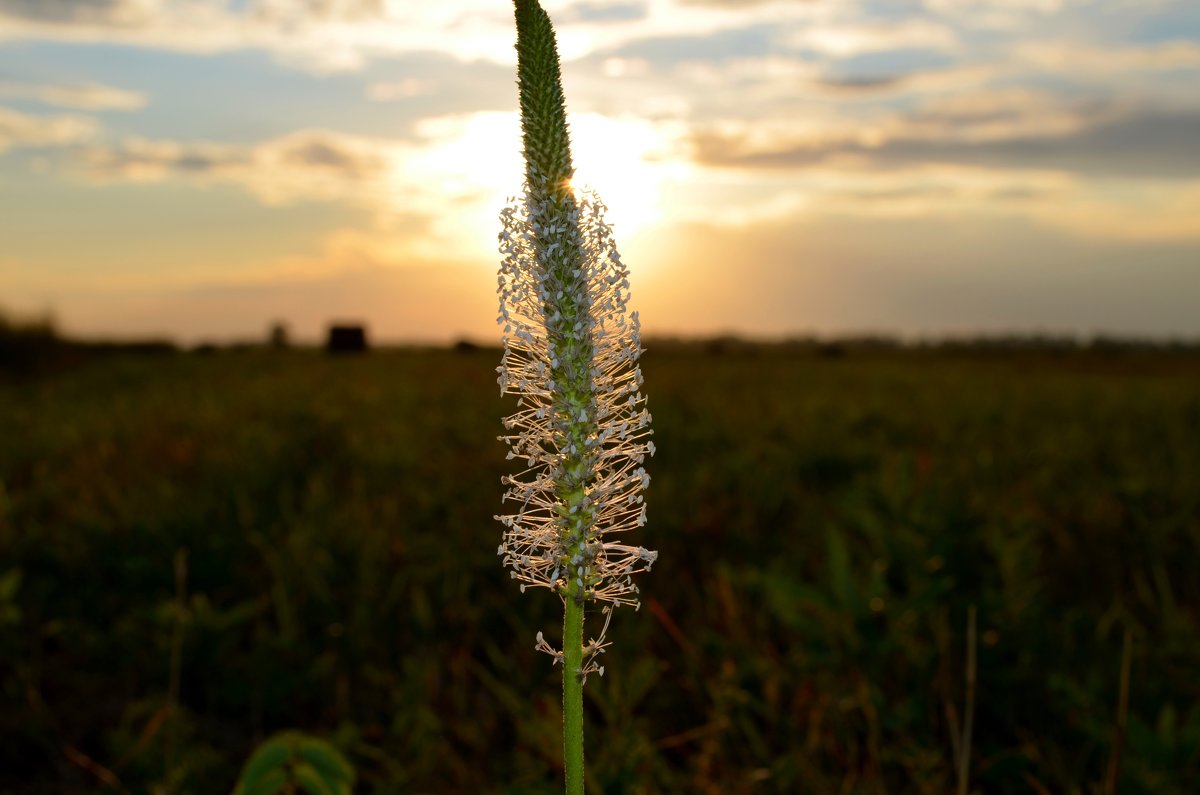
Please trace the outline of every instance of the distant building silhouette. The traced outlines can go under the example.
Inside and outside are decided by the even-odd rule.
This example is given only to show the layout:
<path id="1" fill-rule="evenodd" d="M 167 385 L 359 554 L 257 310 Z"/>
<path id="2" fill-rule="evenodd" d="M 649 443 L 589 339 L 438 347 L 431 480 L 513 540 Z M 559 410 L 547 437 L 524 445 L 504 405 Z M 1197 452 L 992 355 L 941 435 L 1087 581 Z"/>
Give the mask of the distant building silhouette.
<path id="1" fill-rule="evenodd" d="M 284 349 L 290 347 L 290 338 L 288 326 L 285 322 L 277 321 L 271 325 L 268 336 L 268 346 L 275 349 Z"/>
<path id="2" fill-rule="evenodd" d="M 362 353 L 368 350 L 367 334 L 364 325 L 348 324 L 338 324 L 329 326 L 326 348 L 327 352 L 336 354 L 345 353 Z"/>

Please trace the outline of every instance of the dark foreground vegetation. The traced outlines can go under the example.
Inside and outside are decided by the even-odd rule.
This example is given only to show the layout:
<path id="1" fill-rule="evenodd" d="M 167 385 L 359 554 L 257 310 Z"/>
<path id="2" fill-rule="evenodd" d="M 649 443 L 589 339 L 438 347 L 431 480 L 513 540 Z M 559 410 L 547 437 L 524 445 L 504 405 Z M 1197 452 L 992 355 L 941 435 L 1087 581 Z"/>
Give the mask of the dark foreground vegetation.
<path id="1" fill-rule="evenodd" d="M 653 348 L 643 362 L 657 434 L 648 526 L 639 541 L 662 555 L 643 583 L 643 610 L 615 616 L 604 678 L 587 682 L 589 785 L 594 793 L 946 793 L 956 791 L 956 748 L 966 745 L 975 793 L 1197 793 L 1200 776 L 1200 356 L 1195 351 L 1066 346 L 905 350 L 885 345 L 750 347 L 734 343 Z M 312 351 L 249 350 L 211 355 L 118 352 L 0 376 L 0 793 L 227 793 L 256 744 L 279 729 L 296 728 L 333 742 L 357 768 L 359 793 L 552 793 L 560 790 L 560 675 L 533 646 L 539 628 L 556 637 L 561 609 L 547 592 L 520 594 L 495 556 L 503 463 L 494 352 L 464 345 L 455 351 L 392 351 L 338 359 Z M 965 738 L 970 610 L 976 611 L 973 731 Z M 1119 720 L 1125 639 L 1129 638 L 1127 715 Z"/>

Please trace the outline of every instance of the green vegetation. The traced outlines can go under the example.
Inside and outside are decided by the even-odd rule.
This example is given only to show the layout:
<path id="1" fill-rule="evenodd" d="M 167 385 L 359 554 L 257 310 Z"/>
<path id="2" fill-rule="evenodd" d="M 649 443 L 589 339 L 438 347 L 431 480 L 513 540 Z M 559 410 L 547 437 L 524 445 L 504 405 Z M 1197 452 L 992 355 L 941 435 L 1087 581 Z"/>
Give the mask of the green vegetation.
<path id="1" fill-rule="evenodd" d="M 968 612 L 975 605 L 978 641 L 970 774 L 975 793 L 1101 793 L 1113 759 L 1124 641 L 1130 631 L 1128 713 L 1118 773 L 1121 793 L 1193 793 L 1200 776 L 1200 356 L 1185 351 L 861 352 L 825 358 L 810 350 L 673 348 L 651 342 L 643 360 L 658 444 L 644 542 L 662 552 L 639 613 L 624 613 L 606 676 L 586 688 L 591 793 L 938 793 L 954 791 L 965 703 Z M 0 383 L 0 793 L 230 792 L 254 748 L 281 729 L 301 729 L 336 746 L 356 769 L 358 793 L 548 793 L 561 791 L 559 673 L 533 648 L 536 631 L 560 620 L 556 599 L 521 599 L 495 554 L 504 454 L 498 418 L 513 408 L 495 394 L 496 350 L 388 352 L 337 359 L 306 351 L 163 355 L 109 353 L 74 367 Z"/>
<path id="2" fill-rule="evenodd" d="M 538 634 L 537 646 L 561 665 L 563 689 L 563 763 L 566 795 L 585 795 L 583 686 L 589 673 L 605 674 L 598 659 L 611 643 L 604 635 L 616 606 L 639 606 L 632 574 L 649 570 L 658 553 L 630 543 L 629 536 L 647 523 L 642 491 L 649 481 L 643 464 L 654 452 L 638 360 L 642 352 L 638 314 L 628 310 L 629 272 L 621 261 L 598 197 L 575 193 L 570 184 L 573 168 L 555 35 L 550 18 L 536 0 L 515 0 L 519 89 L 525 172 L 524 198 L 501 211 L 499 294 L 504 353 L 497 371 L 502 394 L 517 398 L 518 411 L 504 419 L 509 456 L 522 464 L 505 478 L 507 513 L 496 517 L 506 527 L 498 552 L 521 587 L 546 588 L 559 597 L 564 609 L 560 651 Z M 585 612 L 595 613 L 596 602 L 607 603 L 599 635 L 585 635 Z"/>
<path id="3" fill-rule="evenodd" d="M 354 774 L 349 764 L 339 752 L 327 743 L 295 732 L 284 732 L 271 738 L 258 749 L 247 763 L 240 776 L 234 795 L 294 795 L 299 792 L 308 795 L 349 795 L 353 792 Z"/>
<path id="4" fill-rule="evenodd" d="M 59 334 L 52 316 L 19 317 L 11 315 L 0 306 L 0 377 L 30 377 L 73 366 L 87 359 L 94 359 L 98 356 L 117 353 L 166 354 L 177 352 L 174 343 L 162 340 L 144 340 L 120 342 L 87 342 L 65 338 Z"/>

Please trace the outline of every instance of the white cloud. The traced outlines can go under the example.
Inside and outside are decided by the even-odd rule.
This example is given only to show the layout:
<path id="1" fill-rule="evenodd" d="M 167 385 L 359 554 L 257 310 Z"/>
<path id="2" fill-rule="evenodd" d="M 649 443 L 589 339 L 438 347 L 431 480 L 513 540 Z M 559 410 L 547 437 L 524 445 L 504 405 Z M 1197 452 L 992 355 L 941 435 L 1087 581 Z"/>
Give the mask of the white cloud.
<path id="1" fill-rule="evenodd" d="M 415 78 L 407 78 L 399 81 L 373 83 L 368 86 L 366 94 L 371 101 L 384 102 L 394 101 L 429 95 L 434 92 L 435 86 L 432 81 Z"/>
<path id="2" fill-rule="evenodd" d="M 392 143 L 320 130 L 302 130 L 249 148 L 212 143 L 188 143 L 166 140 L 129 139 L 119 145 L 94 145 L 78 152 L 76 164 L 85 176 L 96 181 L 157 181 L 170 178 L 181 178 L 207 182 L 223 181 L 240 184 L 267 204 L 280 205 L 313 200 L 340 200 L 371 204 L 389 172 Z"/>
<path id="3" fill-rule="evenodd" d="M 801 26 L 788 40 L 793 47 L 812 49 L 835 57 L 844 58 L 866 53 L 914 49 L 946 51 L 955 49 L 959 42 L 954 30 L 946 25 L 925 20 L 914 19 L 900 22 L 880 23 L 861 22 L 833 25 Z"/>
<path id="4" fill-rule="evenodd" d="M 371 22 L 386 18 L 389 4 L 386 0 L 249 0 L 247 13 L 248 17 L 282 26 L 304 25 L 316 22 Z"/>
<path id="5" fill-rule="evenodd" d="M 924 0 L 925 9 L 952 20 L 959 26 L 963 28 L 1004 32 L 1017 32 L 1031 30 L 1042 20 L 1061 14 L 1070 6 L 1087 4 L 1090 0 Z"/>
<path id="6" fill-rule="evenodd" d="M 1200 70 L 1200 42 L 1179 40 L 1143 45 L 1118 44 L 1107 46 L 1099 46 L 1071 40 L 1033 41 L 1018 43 L 1015 47 L 1016 58 L 1019 62 L 1041 69 L 1072 74 L 1086 73 L 1107 75 L 1126 73 L 1132 71 L 1151 72 L 1181 69 Z"/>
<path id="7" fill-rule="evenodd" d="M 409 244 L 430 258 L 449 251 L 468 257 L 490 257 L 494 253 L 498 214 L 507 197 L 520 193 L 523 177 L 517 114 L 487 112 L 424 119 L 417 124 L 415 142 L 376 138 L 319 130 L 304 130 L 250 146 L 164 140 L 129 139 L 120 144 L 84 146 L 74 154 L 73 167 L 87 179 L 100 183 L 118 181 L 152 182 L 170 179 L 239 185 L 267 205 L 280 206 L 311 201 L 332 201 L 367 210 L 377 227 L 386 228 L 398 219 L 422 218 L 428 220 L 420 234 L 407 233 Z M 570 116 L 579 184 L 596 189 L 614 209 L 608 217 L 622 235 L 658 220 L 663 212 L 661 187 L 667 182 L 687 176 L 684 129 L 676 125 L 583 113 Z"/>
<path id="8" fill-rule="evenodd" d="M 1020 138 L 1065 136 L 1114 116 L 1117 109 L 1112 107 L 1092 108 L 1086 103 L 1066 102 L 1058 95 L 1026 88 L 1010 87 L 934 97 L 921 102 L 913 113 L 892 118 L 880 124 L 876 132 L 880 143 L 901 138 L 917 140 L 977 142 L 1010 140 Z"/>
<path id="9" fill-rule="evenodd" d="M 962 13 L 998 11 L 1011 12 L 1029 12 L 1043 14 L 1052 14 L 1060 11 L 1069 4 L 1072 0 L 925 0 L 924 5 L 931 10 L 952 13 Z"/>
<path id="10" fill-rule="evenodd" d="M 494 3 L 483 0 L 463 0 L 452 5 L 372 0 L 255 0 L 240 8 L 219 0 L 93 0 L 84 4 L 67 0 L 0 0 L 0 41 L 25 39 L 76 42 L 102 42 L 197 53 L 211 53 L 243 48 L 260 48 L 276 54 L 282 61 L 316 71 L 344 71 L 361 69 L 371 55 L 434 50 L 465 59 L 486 57 L 507 62 L 512 60 L 511 12 L 501 14 Z"/>
<path id="11" fill-rule="evenodd" d="M 695 126 L 696 157 L 701 163 L 752 166 L 773 162 L 776 166 L 840 162 L 844 168 L 888 159 L 890 145 L 971 144 L 1065 137 L 1119 117 L 1122 107 L 1103 103 L 1065 102 L 1055 94 L 1015 87 L 933 95 L 920 100 L 912 107 L 900 110 L 877 109 L 853 118 L 834 110 L 815 110 L 803 119 L 774 118 L 757 121 L 731 117 L 717 123 Z M 937 151 L 926 153 L 934 160 Z"/>
<path id="12" fill-rule="evenodd" d="M 51 26 L 92 25 L 132 28 L 144 25 L 162 12 L 166 3 L 162 0 L 68 0 L 0 0 L 0 13 L 13 19 Z"/>
<path id="13" fill-rule="evenodd" d="M 825 217 L 858 218 L 924 218 L 1025 219 L 1083 240 L 1152 243 L 1200 241 L 1200 181 L 1087 179 L 1051 169 L 1007 172 L 984 168 L 938 164 L 907 167 L 888 171 L 852 170 L 836 167 L 815 169 L 789 181 L 766 182 L 740 177 L 743 185 L 731 189 L 727 180 L 722 190 L 728 195 L 740 189 L 751 197 L 738 203 L 733 213 L 704 201 L 695 203 L 676 216 L 714 226 L 735 227 L 799 217 L 810 221 Z M 710 176 L 701 171 L 696 180 L 699 186 Z M 703 187 L 695 187 L 697 193 L 707 192 Z"/>
<path id="14" fill-rule="evenodd" d="M 265 49 L 286 63 L 317 71 L 349 71 L 363 68 L 371 57 L 417 52 L 438 52 L 466 62 L 481 59 L 508 65 L 515 62 L 512 6 L 492 0 L 458 0 L 454 3 L 426 3 L 409 0 L 255 0 L 240 6 L 220 0 L 91 0 L 87 4 L 65 0 L 0 0 L 0 40 L 39 40 L 117 43 L 147 48 L 209 53 L 245 48 Z M 785 26 L 830 16 L 824 4 L 816 2 L 693 7 L 662 0 L 646 3 L 644 15 L 625 14 L 626 19 L 596 21 L 597 10 L 579 15 L 579 4 L 571 0 L 546 0 L 545 7 L 556 20 L 560 53 L 569 60 L 641 40 L 677 36 L 704 36 L 742 27 L 766 24 Z"/>
<path id="15" fill-rule="evenodd" d="M 36 101 L 43 104 L 88 110 L 132 110 L 144 107 L 147 103 L 146 97 L 140 93 L 94 83 L 67 85 L 0 82 L 0 98 Z"/>
<path id="16" fill-rule="evenodd" d="M 33 148 L 62 146 L 83 141 L 95 135 L 97 128 L 95 121 L 86 117 L 67 115 L 49 117 L 26 114 L 0 107 L 0 152 L 19 147 Z"/>

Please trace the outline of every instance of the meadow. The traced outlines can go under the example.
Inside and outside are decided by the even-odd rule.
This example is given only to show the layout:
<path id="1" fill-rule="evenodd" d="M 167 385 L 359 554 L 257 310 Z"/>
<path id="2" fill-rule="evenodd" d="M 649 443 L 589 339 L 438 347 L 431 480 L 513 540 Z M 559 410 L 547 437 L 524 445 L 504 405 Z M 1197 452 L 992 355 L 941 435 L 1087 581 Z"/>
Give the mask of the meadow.
<path id="1" fill-rule="evenodd" d="M 967 707 L 967 659 L 974 655 L 973 727 L 968 748 L 971 790 L 980 793 L 1194 793 L 1200 790 L 1200 351 L 1184 350 L 681 345 L 651 343 L 642 363 L 658 452 L 650 464 L 649 523 L 635 542 L 661 552 L 652 573 L 641 578 L 643 606 L 614 616 L 605 673 L 585 687 L 590 793 L 953 793 Z M 0 793 L 225 793 L 259 741 L 289 727 L 330 740 L 356 766 L 360 793 L 551 793 L 561 790 L 561 680 L 534 642 L 538 629 L 558 637 L 562 607 L 543 590 L 521 596 L 497 557 L 504 457 L 495 350 L 387 350 L 336 358 L 313 350 L 111 351 L 38 372 L 0 373 Z M 1125 638 L 1129 638 L 1127 714 L 1119 720 Z"/>

